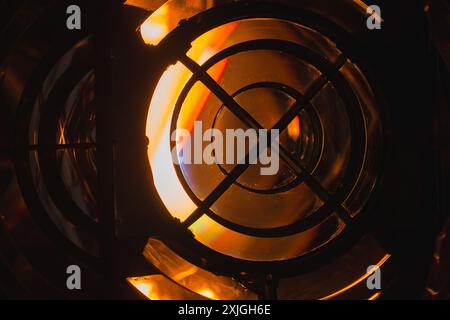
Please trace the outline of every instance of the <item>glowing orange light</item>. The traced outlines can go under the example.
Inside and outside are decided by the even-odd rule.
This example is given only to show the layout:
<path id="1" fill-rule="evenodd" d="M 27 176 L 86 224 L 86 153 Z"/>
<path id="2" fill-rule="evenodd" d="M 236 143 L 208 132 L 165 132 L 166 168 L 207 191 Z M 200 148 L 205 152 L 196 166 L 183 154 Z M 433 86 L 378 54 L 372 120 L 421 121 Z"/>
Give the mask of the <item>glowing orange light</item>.
<path id="1" fill-rule="evenodd" d="M 353 2 L 356 6 L 363 14 L 368 14 L 366 13 L 371 11 L 369 11 L 369 7 L 364 1 L 360 0 L 353 0 Z M 376 12 L 372 12 L 372 14 L 371 14 L 378 23 L 380 23 L 384 22 L 383 18 L 377 13 Z"/>
<path id="2" fill-rule="evenodd" d="M 61 144 L 66 144 L 65 135 L 65 127 L 60 121 L 59 126 L 59 138 L 58 143 Z"/>
<path id="3" fill-rule="evenodd" d="M 208 289 L 204 289 L 206 290 L 201 290 L 200 289 L 199 294 L 210 299 L 214 300 L 218 300 L 218 297 L 210 290 Z"/>
<path id="4" fill-rule="evenodd" d="M 144 39 L 148 39 L 149 42 L 154 41 L 154 39 L 157 39 L 166 34 L 167 30 L 166 26 L 162 24 L 160 25 L 156 25 L 144 24 L 141 29 L 142 34 L 144 35 Z"/>
<path id="5" fill-rule="evenodd" d="M 152 286 L 150 284 L 142 283 L 137 283 L 136 286 L 137 289 L 146 296 L 148 297 L 152 296 L 151 295 Z"/>
<path id="6" fill-rule="evenodd" d="M 381 292 L 378 292 L 376 293 L 369 298 L 368 300 L 372 300 L 370 301 L 376 300 L 381 296 Z"/>
<path id="7" fill-rule="evenodd" d="M 151 15 L 141 26 L 140 29 L 142 37 L 145 43 L 151 45 L 155 45 L 159 43 L 159 41 L 165 37 L 169 31 L 169 28 L 167 23 L 168 19 L 168 12 L 167 8 L 163 6 L 158 10 L 159 14 L 158 16 L 154 16 L 150 20 Z"/>
<path id="8" fill-rule="evenodd" d="M 151 300 L 198 300 L 207 299 L 207 297 L 200 295 L 180 286 L 162 275 L 146 275 L 148 276 L 134 277 L 130 277 L 126 279 L 129 283 L 143 295 L 147 298 Z"/>
<path id="9" fill-rule="evenodd" d="M 145 296 L 150 299 L 155 300 L 159 300 L 160 298 L 153 290 L 153 286 L 151 277 L 138 277 L 134 278 L 127 278 L 127 281 L 131 284 Z"/>
<path id="10" fill-rule="evenodd" d="M 168 279 L 160 275 L 149 275 L 151 276 L 133 277 L 127 278 L 127 281 L 135 288 L 146 297 L 151 300 L 176 300 L 181 298 L 188 299 L 202 299 L 202 297 L 213 300 L 219 300 L 220 298 L 215 292 L 207 288 L 198 290 L 197 295 L 182 287 L 170 282 Z"/>
<path id="11" fill-rule="evenodd" d="M 183 187 L 176 174 L 175 170 L 171 164 L 173 160 L 170 145 L 171 134 L 170 129 L 173 111 L 178 98 L 192 74 L 185 66 L 179 62 L 168 68 L 161 78 L 152 97 L 148 116 L 146 133 L 150 141 L 148 151 L 148 156 L 151 166 L 155 186 L 166 207 L 173 216 L 183 221 L 197 208 Z M 233 23 L 210 33 L 205 37 L 199 37 L 193 44 L 192 48 L 188 53 L 189 57 L 201 64 L 204 57 L 218 52 L 220 48 L 237 26 Z M 211 96 L 210 90 L 202 86 L 196 86 L 191 91 L 188 98 L 184 104 L 186 118 L 179 118 L 179 127 L 187 129 L 191 129 L 194 122 L 198 117 Z M 159 36 L 157 30 L 161 31 L 169 15 L 165 16 L 161 7 L 158 20 L 148 18 L 141 27 L 141 34 L 147 44 L 154 44 Z M 214 80 L 219 81 L 223 74 L 227 65 L 226 60 L 218 64 L 212 69 L 210 74 Z"/>
<path id="12" fill-rule="evenodd" d="M 365 273 L 365 274 L 347 286 L 332 294 L 322 298 L 319 300 L 329 300 L 341 294 L 354 287 L 363 281 L 367 279 L 370 275 L 369 273 Z M 388 261 L 391 256 L 392 255 L 386 254 L 375 266 L 379 268 Z"/>
<path id="13" fill-rule="evenodd" d="M 163 275 L 158 275 L 133 278 L 127 279 L 134 287 L 138 288 L 136 284 L 151 284 L 153 294 L 157 293 L 160 297 L 177 296 L 189 294 L 194 296 L 195 299 L 204 298 L 222 300 L 253 300 L 258 299 L 256 295 L 234 279 L 229 277 L 220 276 L 196 266 L 179 256 L 158 239 L 153 238 L 149 238 L 144 250 L 143 254 L 147 261 L 156 267 Z"/>
<path id="14" fill-rule="evenodd" d="M 300 129 L 301 131 L 300 125 L 300 121 L 299 117 L 297 117 L 289 124 L 288 129 L 288 133 L 291 139 L 295 140 L 296 141 L 299 139 L 300 135 Z"/>
<path id="15" fill-rule="evenodd" d="M 187 97 L 184 106 L 188 110 L 183 113 L 183 117 L 180 116 L 178 123 L 179 128 L 182 128 L 192 132 L 194 126 L 194 122 L 198 119 L 202 111 L 211 97 L 212 93 L 203 85 L 198 85 L 200 86 L 195 86 L 191 92 Z M 229 59 L 224 59 L 211 68 L 208 73 L 210 74 L 212 78 L 218 81 L 221 79 L 227 67 Z"/>
<path id="16" fill-rule="evenodd" d="M 285 260 L 285 256 L 297 256 L 302 253 L 314 248 L 313 240 L 315 235 L 321 227 L 320 223 L 319 225 L 304 232 L 284 237 L 276 238 L 259 238 L 241 234 L 227 228 L 219 224 L 206 215 L 204 215 L 188 228 L 196 235 L 196 239 L 209 247 L 213 247 L 217 251 L 227 255 L 253 261 L 262 261 L 266 260 L 279 261 Z M 344 226 L 340 221 L 336 234 L 343 230 Z"/>

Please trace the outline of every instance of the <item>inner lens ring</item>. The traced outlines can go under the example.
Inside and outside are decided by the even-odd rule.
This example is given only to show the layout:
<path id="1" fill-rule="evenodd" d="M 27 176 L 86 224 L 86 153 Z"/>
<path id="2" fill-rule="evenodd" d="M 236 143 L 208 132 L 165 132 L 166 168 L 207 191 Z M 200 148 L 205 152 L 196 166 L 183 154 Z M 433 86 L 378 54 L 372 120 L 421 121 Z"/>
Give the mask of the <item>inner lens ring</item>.
<path id="1" fill-rule="evenodd" d="M 333 83 L 339 92 L 343 91 L 347 93 L 344 96 L 345 100 L 351 103 L 345 103 L 346 109 L 354 110 L 348 114 L 351 119 L 355 120 L 358 116 L 363 117 L 357 98 L 345 79 L 339 72 L 338 68 L 315 52 L 301 45 L 287 41 L 268 39 L 263 40 L 254 40 L 241 43 L 228 48 L 220 52 L 211 58 L 200 67 L 204 70 L 208 70 L 217 63 L 226 58 L 237 53 L 255 50 L 272 50 L 290 53 L 296 58 L 300 58 L 318 68 L 321 73 L 325 75 L 327 79 Z M 174 164 L 175 171 L 179 179 L 185 190 L 192 200 L 199 208 L 191 216 L 184 225 L 189 226 L 204 214 L 208 215 L 213 220 L 219 223 L 224 220 L 210 210 L 204 210 L 204 204 L 193 192 L 185 179 L 183 174 L 180 168 Z M 322 210 L 328 214 L 323 219 L 332 214 L 333 210 L 341 211 L 341 208 L 335 208 L 335 203 L 342 203 L 343 199 L 346 194 L 342 189 L 346 191 L 344 182 L 341 186 L 341 194 L 338 200 L 326 200 L 324 206 L 320 208 L 314 213 L 290 226 L 283 227 L 280 229 L 289 230 L 289 234 L 295 234 L 304 230 L 302 225 L 315 216 L 321 210 L 327 208 L 332 210 Z M 173 131 L 176 126 L 178 118 L 182 105 L 193 86 L 197 81 L 201 81 L 201 76 L 194 72 L 192 76 L 183 89 L 176 103 L 172 119 L 171 130 Z M 352 170 L 353 173 L 359 172 L 362 166 L 362 161 L 357 161 L 364 158 L 356 148 L 352 148 L 352 154 L 359 157 L 351 156 L 351 160 L 358 164 L 359 170 Z M 231 230 L 238 230 L 242 233 L 242 229 L 257 230 L 260 235 L 262 229 L 245 228 L 237 225 Z M 355 128 L 355 121 L 351 121 L 352 132 L 365 132 Z M 269 235 L 271 229 L 263 229 L 263 233 Z M 228 221 L 228 228 L 236 224 Z M 357 119 L 356 123 L 363 123 L 363 119 Z M 171 148 L 175 147 L 175 142 L 171 141 Z M 346 186 L 350 191 L 354 185 Z M 350 180 L 347 173 L 345 179 Z M 365 129 L 363 126 L 358 129 Z M 358 133 L 356 137 L 361 136 Z M 358 149 L 362 149 L 360 145 Z M 365 141 L 364 137 L 361 140 Z"/>
<path id="2" fill-rule="evenodd" d="M 320 126 L 322 125 L 320 120 L 312 105 L 307 101 L 304 95 L 297 90 L 284 84 L 276 82 L 256 82 L 243 87 L 231 95 L 233 98 L 249 90 L 257 88 L 274 88 L 286 94 L 297 102 L 301 101 L 302 105 L 301 110 L 305 110 L 309 112 L 309 116 L 314 119 L 312 121 Z M 282 186 L 268 190 L 251 188 L 237 181 L 233 183 L 250 192 L 262 194 L 273 194 L 285 192 L 296 187 L 304 181 L 301 176 L 297 174 L 294 180 Z M 323 141 L 322 130 L 315 130 L 314 135 L 316 139 L 316 144 L 321 150 L 314 155 L 312 161 L 308 164 L 307 169 L 312 172 L 318 164 L 323 147 Z M 222 173 L 226 176 L 229 174 L 222 165 L 218 165 L 218 167 Z M 217 121 L 217 114 L 212 125 L 214 129 Z M 227 107 L 224 104 L 219 111 Z"/>

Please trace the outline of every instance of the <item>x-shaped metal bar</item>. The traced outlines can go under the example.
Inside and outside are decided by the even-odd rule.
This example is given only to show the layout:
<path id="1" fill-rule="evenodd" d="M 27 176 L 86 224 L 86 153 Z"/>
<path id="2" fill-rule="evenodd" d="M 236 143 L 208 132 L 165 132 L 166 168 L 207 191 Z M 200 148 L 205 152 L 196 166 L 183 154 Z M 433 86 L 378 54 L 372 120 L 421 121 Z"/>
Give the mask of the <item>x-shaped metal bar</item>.
<path id="1" fill-rule="evenodd" d="M 180 60 L 210 91 L 214 93 L 219 100 L 236 116 L 247 126 L 254 129 L 264 129 L 262 125 L 255 119 L 209 75 L 207 71 L 193 60 L 185 55 Z M 296 159 L 282 146 L 280 146 L 280 156 L 296 173 L 298 177 L 306 183 L 326 205 L 330 207 L 347 223 L 352 219 L 347 211 L 305 168 L 300 162 Z M 186 226 L 190 226 L 204 214 L 210 215 L 210 208 L 245 171 L 250 165 L 249 156 L 251 152 L 247 152 L 244 164 L 236 165 L 222 182 L 218 185 L 192 214 L 182 223 Z M 298 99 L 274 126 L 271 130 L 276 130 L 284 131 L 303 109 L 306 104 L 315 97 L 328 82 L 327 78 L 322 74 L 318 79 L 313 82 L 306 91 L 302 99 Z M 338 71 L 344 65 L 347 59 L 341 54 L 337 59 L 335 65 Z"/>

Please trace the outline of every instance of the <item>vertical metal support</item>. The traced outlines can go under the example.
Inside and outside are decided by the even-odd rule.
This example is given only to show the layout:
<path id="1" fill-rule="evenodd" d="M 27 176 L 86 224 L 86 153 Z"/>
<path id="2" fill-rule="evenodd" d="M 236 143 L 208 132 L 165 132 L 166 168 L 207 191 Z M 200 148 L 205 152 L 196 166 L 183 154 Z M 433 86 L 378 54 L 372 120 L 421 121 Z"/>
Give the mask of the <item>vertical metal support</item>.
<path id="1" fill-rule="evenodd" d="M 100 210 L 101 239 L 101 255 L 105 273 L 105 297 L 115 298 L 116 277 L 115 262 L 115 195 L 114 150 L 115 146 L 114 131 L 114 102 L 111 95 L 113 83 L 113 70 L 114 56 L 113 51 L 115 30 L 120 10 L 120 1 L 103 1 L 105 6 L 105 14 L 100 18 L 102 20 L 95 35 L 96 50 L 95 65 L 95 94 L 97 113 L 96 124 L 97 130 L 96 135 L 98 148 L 97 148 L 98 192 L 98 203 Z"/>

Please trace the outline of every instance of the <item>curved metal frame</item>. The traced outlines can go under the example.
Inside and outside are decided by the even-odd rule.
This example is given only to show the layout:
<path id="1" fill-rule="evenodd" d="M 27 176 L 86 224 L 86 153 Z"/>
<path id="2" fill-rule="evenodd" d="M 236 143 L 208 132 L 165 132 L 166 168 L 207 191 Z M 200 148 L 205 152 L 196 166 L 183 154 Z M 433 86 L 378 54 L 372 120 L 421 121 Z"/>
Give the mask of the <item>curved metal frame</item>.
<path id="1" fill-rule="evenodd" d="M 250 18 L 276 18 L 299 23 L 318 31 L 337 43 L 339 48 L 346 53 L 348 58 L 357 63 L 373 87 L 373 77 L 366 73 L 367 69 L 361 55 L 363 50 L 352 41 L 352 37 L 338 26 L 313 13 L 296 6 L 287 6 L 262 3 L 256 6 L 243 4 L 238 2 L 211 9 L 185 21 L 168 35 L 158 46 L 149 48 L 151 53 L 164 52 L 165 54 L 160 55 L 163 63 L 169 65 L 180 59 L 191 71 L 205 73 L 204 66 L 199 66 L 184 55 L 190 46 L 190 42 L 197 38 L 206 31 L 223 24 L 234 21 Z M 175 251 L 199 265 L 203 264 L 201 257 L 206 258 L 208 262 L 207 269 L 229 275 L 235 275 L 241 272 L 275 273 L 284 277 L 302 272 L 318 266 L 351 246 L 363 233 L 364 218 L 367 214 L 361 214 L 352 219 L 353 225 L 350 233 L 347 227 L 334 241 L 326 246 L 308 253 L 303 256 L 286 261 L 260 262 L 245 261 L 218 253 L 195 240 L 190 232 L 182 232 L 175 221 L 173 227 L 168 226 L 168 230 L 178 230 L 178 234 L 166 234 L 158 232 L 158 236 L 162 238 L 170 244 Z M 338 90 L 347 94 L 342 97 L 347 101 L 352 101 L 353 91 L 349 90 L 346 80 L 342 83 L 337 82 Z M 332 79 L 341 75 L 333 75 L 334 66 L 327 70 L 329 66 L 326 62 L 322 69 L 326 70 L 325 75 Z M 191 215 L 191 219 L 186 221 L 184 225 L 190 225 L 201 214 Z M 349 191 L 343 188 L 335 196 L 339 199 Z M 366 203 L 366 208 L 373 203 L 373 196 Z M 346 221 L 351 221 L 346 214 L 341 214 Z M 230 175 L 227 180 L 229 184 L 234 178 Z M 310 184 L 315 182 L 306 175 Z M 341 207 L 335 202 L 330 202 L 336 207 Z M 382 101 L 379 96 L 375 96 L 378 102 Z M 324 198 L 330 201 L 326 194 Z M 254 230 L 239 230 L 253 232 Z"/>

